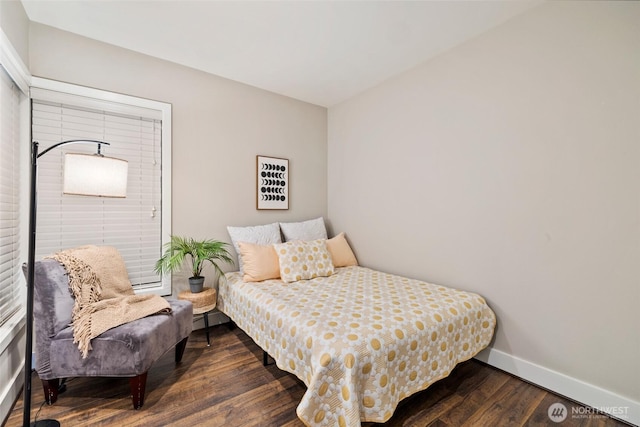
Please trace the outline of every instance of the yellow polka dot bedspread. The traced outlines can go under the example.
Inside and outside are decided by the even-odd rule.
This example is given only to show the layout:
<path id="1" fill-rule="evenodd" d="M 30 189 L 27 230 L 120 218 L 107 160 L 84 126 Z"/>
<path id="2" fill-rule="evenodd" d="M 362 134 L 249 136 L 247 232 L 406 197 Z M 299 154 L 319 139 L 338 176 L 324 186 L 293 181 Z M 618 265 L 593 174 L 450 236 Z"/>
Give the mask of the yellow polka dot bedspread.
<path id="1" fill-rule="evenodd" d="M 299 418 L 308 426 L 359 426 L 363 421 L 384 422 L 391 417 L 399 401 L 449 375 L 455 365 L 472 357 L 489 344 L 496 324 L 495 315 L 480 295 L 385 273 L 362 267 L 336 268 L 334 275 L 289 283 L 278 280 L 244 283 L 239 272 L 226 273 L 219 286 L 218 307 L 275 359 L 278 367 L 295 375 L 308 387 L 296 411 Z"/>

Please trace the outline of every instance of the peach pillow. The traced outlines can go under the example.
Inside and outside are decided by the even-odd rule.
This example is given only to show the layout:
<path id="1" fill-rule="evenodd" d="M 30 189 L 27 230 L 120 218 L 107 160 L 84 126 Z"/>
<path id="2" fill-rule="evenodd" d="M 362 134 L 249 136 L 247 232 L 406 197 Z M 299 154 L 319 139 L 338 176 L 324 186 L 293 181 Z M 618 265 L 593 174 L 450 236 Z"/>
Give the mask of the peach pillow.
<path id="1" fill-rule="evenodd" d="M 261 245 L 244 242 L 238 242 L 239 249 L 243 264 L 243 280 L 246 282 L 254 282 L 280 278 L 280 269 L 278 257 L 272 245 Z"/>
<path id="2" fill-rule="evenodd" d="M 344 231 L 340 233 L 340 234 L 326 241 L 327 248 L 331 256 L 334 267 L 358 266 L 357 260 L 345 237 Z"/>

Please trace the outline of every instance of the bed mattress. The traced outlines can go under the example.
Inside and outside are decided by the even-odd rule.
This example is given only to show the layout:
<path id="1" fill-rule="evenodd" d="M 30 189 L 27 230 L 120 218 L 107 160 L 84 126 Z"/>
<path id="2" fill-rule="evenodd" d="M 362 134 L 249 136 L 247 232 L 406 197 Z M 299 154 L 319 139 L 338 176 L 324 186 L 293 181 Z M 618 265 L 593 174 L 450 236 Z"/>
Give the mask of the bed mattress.
<path id="1" fill-rule="evenodd" d="M 495 315 L 480 295 L 381 272 L 363 267 L 339 267 L 332 276 L 288 283 L 277 280 L 246 283 L 239 272 L 228 273 L 219 282 L 218 308 L 227 315 L 261 347 L 271 355 L 279 368 L 295 375 L 308 387 L 296 411 L 299 418 L 308 426 L 359 426 L 362 421 L 383 422 L 388 420 L 401 400 L 447 376 L 458 363 L 470 359 L 490 343 L 496 323 Z"/>

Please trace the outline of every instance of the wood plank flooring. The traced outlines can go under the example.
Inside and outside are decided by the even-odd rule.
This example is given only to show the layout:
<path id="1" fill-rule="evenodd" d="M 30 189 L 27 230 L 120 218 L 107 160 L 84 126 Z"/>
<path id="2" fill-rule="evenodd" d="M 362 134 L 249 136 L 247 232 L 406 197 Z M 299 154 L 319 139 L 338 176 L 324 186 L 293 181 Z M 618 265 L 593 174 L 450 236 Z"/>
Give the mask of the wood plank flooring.
<path id="1" fill-rule="evenodd" d="M 181 362 L 176 366 L 171 352 L 162 357 L 149 371 L 144 408 L 136 411 L 132 409 L 128 379 L 78 378 L 67 380 L 67 389 L 53 406 L 43 405 L 42 387 L 37 375 L 33 375 L 32 419 L 56 418 L 63 426 L 184 426 L 269 427 L 273 426 L 304 427 L 294 411 L 307 388 L 296 377 L 278 369 L 274 364 L 262 366 L 262 350 L 239 328 L 230 329 L 225 324 L 211 327 L 212 346 L 207 348 L 204 330 L 193 331 Z M 364 423 L 366 427 L 400 427 L 517 426 L 622 426 L 626 425 L 601 414 L 585 418 L 572 418 L 570 410 L 578 405 L 475 360 L 461 364 L 446 378 L 401 402 L 391 420 L 384 424 Z M 569 417 L 557 425 L 548 418 L 548 407 L 557 401 L 568 407 Z M 20 397 L 5 423 L 6 427 L 21 426 L 23 405 Z"/>

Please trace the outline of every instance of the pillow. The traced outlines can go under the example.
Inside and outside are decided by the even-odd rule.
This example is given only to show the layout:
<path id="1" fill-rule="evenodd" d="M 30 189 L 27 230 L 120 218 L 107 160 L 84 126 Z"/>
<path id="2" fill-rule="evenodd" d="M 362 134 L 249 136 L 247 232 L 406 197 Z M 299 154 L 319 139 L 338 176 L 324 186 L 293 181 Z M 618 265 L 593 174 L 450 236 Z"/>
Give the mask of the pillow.
<path id="1" fill-rule="evenodd" d="M 304 240 L 306 241 L 322 239 L 327 239 L 327 234 L 324 221 L 322 217 L 319 218 L 301 222 L 280 223 L 280 228 L 284 236 L 286 242 L 296 240 Z"/>
<path id="2" fill-rule="evenodd" d="M 340 234 L 326 241 L 326 245 L 331 257 L 334 267 L 358 266 L 357 260 L 345 237 L 344 231 L 340 233 Z"/>
<path id="3" fill-rule="evenodd" d="M 278 244 L 273 245 L 277 255 L 279 263 L 281 279 L 285 282 L 291 282 L 310 279 L 317 277 L 325 277 L 334 274 L 334 268 L 324 239 L 309 241 L 295 241 Z"/>
<path id="4" fill-rule="evenodd" d="M 243 280 L 246 282 L 254 282 L 272 279 L 276 279 L 280 277 L 280 270 L 278 257 L 272 245 L 259 245 L 246 242 L 238 242 L 240 250 L 239 256 L 243 263 L 244 271 Z"/>
<path id="5" fill-rule="evenodd" d="M 264 245 L 268 245 L 282 242 L 278 223 L 273 223 L 271 224 L 255 226 L 240 227 L 228 226 L 227 229 L 233 244 L 235 250 L 238 255 L 238 261 L 239 271 L 243 273 L 243 264 L 238 242 L 244 242 Z"/>

